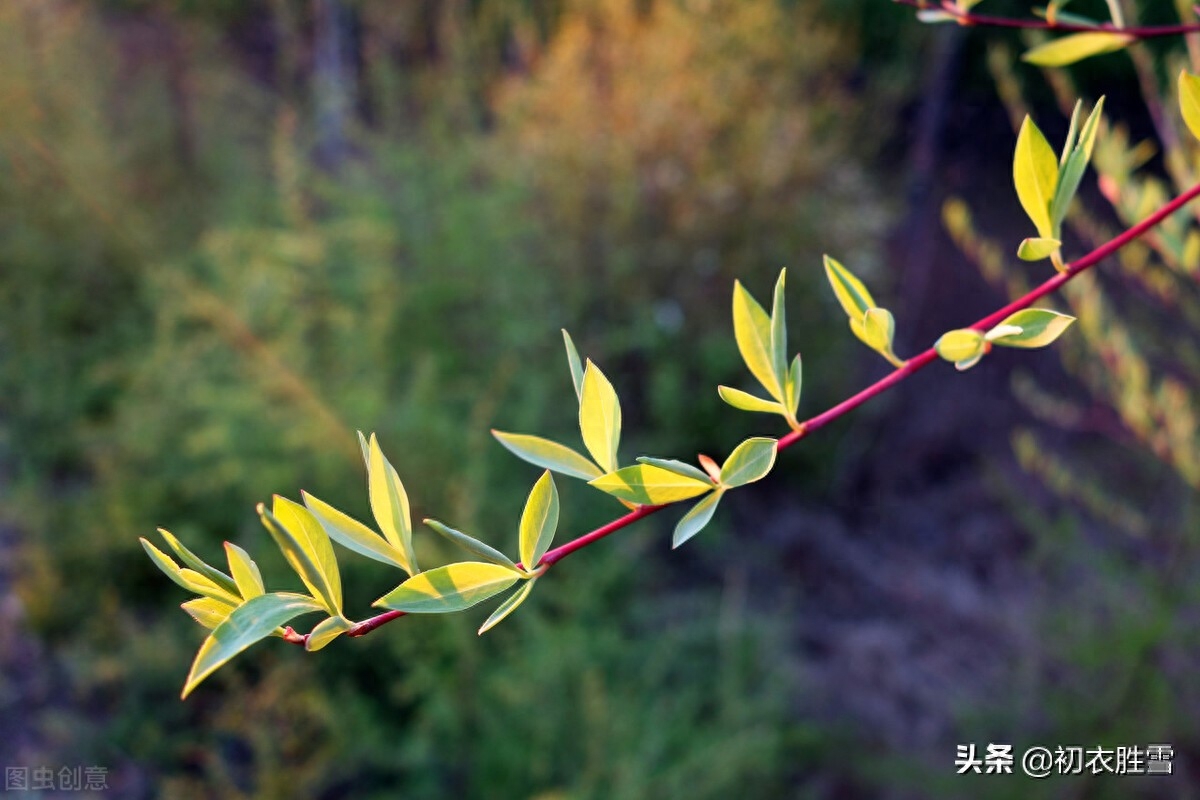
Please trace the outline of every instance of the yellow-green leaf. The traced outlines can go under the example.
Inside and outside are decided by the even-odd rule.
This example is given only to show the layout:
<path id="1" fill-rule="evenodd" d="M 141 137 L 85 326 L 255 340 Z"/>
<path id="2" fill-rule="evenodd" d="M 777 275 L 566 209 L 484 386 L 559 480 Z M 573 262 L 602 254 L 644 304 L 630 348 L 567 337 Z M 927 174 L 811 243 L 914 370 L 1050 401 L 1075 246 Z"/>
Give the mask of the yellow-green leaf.
<path id="1" fill-rule="evenodd" d="M 763 437 L 755 437 L 746 440 L 737 446 L 722 466 L 720 475 L 722 484 L 730 488 L 744 485 L 759 480 L 767 475 L 774 464 L 777 452 L 775 439 Z"/>
<path id="2" fill-rule="evenodd" d="M 188 568 L 179 569 L 178 576 L 181 584 L 190 591 L 200 595 L 214 599 L 227 604 L 236 606 L 241 602 L 241 598 L 234 592 L 229 592 L 211 580 L 207 576 Z"/>
<path id="3" fill-rule="evenodd" d="M 478 635 L 482 635 L 503 620 L 519 607 L 527 599 L 537 579 L 529 579 L 499 605 L 478 630 Z"/>
<path id="4" fill-rule="evenodd" d="M 787 408 L 794 417 L 798 410 L 802 386 L 802 366 L 801 357 L 798 353 L 792 361 L 785 387 L 785 403 Z"/>
<path id="5" fill-rule="evenodd" d="M 563 338 L 568 360 L 569 367 L 575 392 L 577 396 L 577 400 L 581 398 L 582 391 L 583 369 L 580 357 L 572 339 L 566 329 L 562 329 Z"/>
<path id="6" fill-rule="evenodd" d="M 209 597 L 201 597 L 182 603 L 181 608 L 200 624 L 210 630 L 214 629 L 224 622 L 236 607 Z"/>
<path id="7" fill-rule="evenodd" d="M 265 590 L 261 574 L 256 564 L 245 550 L 230 542 L 225 542 L 224 546 L 233 579 L 242 598 L 249 599 L 264 594 Z"/>
<path id="8" fill-rule="evenodd" d="M 659 467 L 683 476 L 693 478 L 704 481 L 710 481 L 709 477 L 701 470 L 687 463 L 672 459 L 663 459 L 648 457 L 638 457 L 637 462 Z"/>
<path id="9" fill-rule="evenodd" d="M 935 348 L 939 356 L 945 360 L 956 363 L 971 359 L 983 353 L 985 342 L 983 334 L 973 329 L 962 329 L 948 332 L 940 337 L 935 344 Z"/>
<path id="10" fill-rule="evenodd" d="M 781 403 L 760 398 L 740 390 L 725 386 L 719 386 L 718 391 L 720 398 L 729 405 L 740 410 L 753 412 L 784 414 L 785 409 Z"/>
<path id="11" fill-rule="evenodd" d="M 1185 71 L 1181 72 L 1179 80 L 1179 94 L 1182 116 L 1188 128 L 1196 138 L 1200 140 L 1200 78 Z"/>
<path id="12" fill-rule="evenodd" d="M 295 537 L 318 570 L 324 581 L 324 589 L 318 581 L 308 587 L 317 593 L 327 592 L 333 603 L 331 614 L 340 612 L 342 600 L 342 590 L 338 563 L 330 540 L 319 520 L 305 507 L 279 495 L 274 495 L 272 512 L 278 521 Z"/>
<path id="13" fill-rule="evenodd" d="M 569 447 L 537 436 L 509 433 L 493 430 L 492 434 L 504 447 L 518 457 L 537 466 L 584 480 L 590 480 L 605 473 L 596 464 Z"/>
<path id="14" fill-rule="evenodd" d="M 302 614 L 323 610 L 320 603 L 302 595 L 287 593 L 270 593 L 251 599 L 232 612 L 226 620 L 216 627 L 202 645 L 196 657 L 184 686 L 182 697 L 186 698 L 206 677 L 232 658 L 258 641 L 270 635 L 281 625 Z"/>
<path id="15" fill-rule="evenodd" d="M 1047 42 L 1028 51 L 1021 57 L 1024 61 L 1042 67 L 1063 67 L 1094 56 L 1121 50 L 1137 40 L 1133 35 L 1110 32 L 1084 32 L 1066 36 Z"/>
<path id="16" fill-rule="evenodd" d="M 617 452 L 621 430 L 621 409 L 617 395 L 611 384 L 598 367 L 588 359 L 584 372 L 581 391 L 579 421 L 584 444 L 594 460 L 604 472 L 611 472 L 617 467 Z"/>
<path id="17" fill-rule="evenodd" d="M 1049 257 L 1061 247 L 1061 241 L 1055 239 L 1041 238 L 1025 238 L 1019 246 L 1017 255 L 1021 260 L 1030 261 L 1038 261 Z"/>
<path id="18" fill-rule="evenodd" d="M 719 489 L 697 502 L 678 523 L 674 531 L 672 539 L 672 549 L 677 548 L 701 531 L 710 522 L 725 489 Z"/>
<path id="19" fill-rule="evenodd" d="M 865 312 L 862 323 L 862 340 L 875 351 L 886 356 L 891 356 L 895 325 L 893 316 L 888 310 L 880 308 L 871 308 Z"/>
<path id="20" fill-rule="evenodd" d="M 184 546 L 180 541 L 164 528 L 158 528 L 159 533 L 184 564 L 205 576 L 211 581 L 230 593 L 236 595 L 237 587 L 232 577 L 209 565 Z"/>
<path id="21" fill-rule="evenodd" d="M 396 471 L 382 452 L 376 436 L 372 434 L 369 441 L 369 494 L 372 511 L 385 539 L 402 552 L 411 574 L 419 572 L 412 542 L 411 513 L 407 493 Z"/>
<path id="22" fill-rule="evenodd" d="M 1019 332 L 998 336 L 991 339 L 996 345 L 1029 349 L 1047 346 L 1054 341 L 1075 321 L 1074 317 L 1045 309 L 1027 309 L 1017 312 L 1005 319 L 999 327 L 1019 328 Z"/>
<path id="23" fill-rule="evenodd" d="M 322 649 L 338 637 L 353 627 L 353 623 L 340 615 L 328 617 L 312 629 L 305 642 L 306 651 L 314 652 Z"/>
<path id="24" fill-rule="evenodd" d="M 781 269 L 774 291 L 772 313 L 770 319 L 772 366 L 774 375 L 781 386 L 785 383 L 787 373 L 786 317 L 785 306 L 785 289 L 786 269 Z"/>
<path id="25" fill-rule="evenodd" d="M 749 370 L 774 399 L 781 400 L 782 390 L 780 380 L 774 369 L 771 321 L 762 307 L 739 282 L 735 281 L 732 304 L 735 339 L 740 352 Z"/>
<path id="26" fill-rule="evenodd" d="M 433 519 L 425 519 L 424 523 L 441 535 L 472 553 L 490 562 L 504 566 L 516 572 L 520 572 L 515 563 L 502 552 L 479 540 Z"/>
<path id="27" fill-rule="evenodd" d="M 638 504 L 667 504 L 697 496 L 714 488 L 713 483 L 681 475 L 663 468 L 647 464 L 638 464 L 617 471 L 591 481 L 591 485 L 619 499 Z"/>
<path id="28" fill-rule="evenodd" d="M 519 549 L 522 562 L 527 570 L 534 570 L 553 540 L 559 520 L 559 499 L 557 489 L 550 472 L 546 470 L 535 484 L 529 495 L 521 517 L 519 529 Z"/>
<path id="29" fill-rule="evenodd" d="M 839 262 L 825 254 L 824 263 L 827 277 L 838 301 L 849 318 L 861 321 L 867 310 L 877 305 L 863 283 Z"/>
<path id="30" fill-rule="evenodd" d="M 399 568 L 412 575 L 413 571 L 407 561 L 404 553 L 365 525 L 312 495 L 302 491 L 301 495 L 305 505 L 322 526 L 330 538 L 348 549 L 367 557 Z"/>
<path id="31" fill-rule="evenodd" d="M 374 603 L 375 606 L 412 613 L 446 613 L 464 610 L 497 594 L 515 583 L 520 577 L 510 569 L 496 564 L 473 562 L 460 562 L 433 569 L 414 576 Z"/>
<path id="32" fill-rule="evenodd" d="M 1042 238 L 1054 238 L 1050 210 L 1050 206 L 1057 185 L 1059 170 L 1058 160 L 1045 137 L 1030 117 L 1026 116 L 1018 137 L 1014 159 L 1013 173 L 1016 190 L 1021 204 Z"/>
<path id="33" fill-rule="evenodd" d="M 267 510 L 263 504 L 259 504 L 258 511 L 262 522 L 284 555 L 287 562 L 300 577 L 313 596 L 320 599 L 331 614 L 340 613 L 340 597 L 335 597 L 325 575 L 310 553 L 306 533 L 296 533 L 285 526 L 274 514 Z"/>
<path id="34" fill-rule="evenodd" d="M 1068 211 L 1091 157 L 1103 114 L 1104 99 L 1103 95 L 1098 101 L 1085 122 L 1079 135 L 1078 144 L 1068 151 L 1072 144 L 1072 136 L 1068 136 L 1067 148 L 1064 148 L 1061 170 L 1051 205 L 1051 221 L 1053 230 L 1057 232 Z M 1079 109 L 1077 105 L 1076 117 Z"/>

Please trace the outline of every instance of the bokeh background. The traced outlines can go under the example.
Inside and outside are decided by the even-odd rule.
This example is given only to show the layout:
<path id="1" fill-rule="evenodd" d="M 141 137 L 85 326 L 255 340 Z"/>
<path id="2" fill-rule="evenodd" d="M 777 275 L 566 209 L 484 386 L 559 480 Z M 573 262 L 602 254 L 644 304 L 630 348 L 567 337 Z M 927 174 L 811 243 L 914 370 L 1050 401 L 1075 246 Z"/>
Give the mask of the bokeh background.
<path id="1" fill-rule="evenodd" d="M 575 402 L 558 332 L 563 326 L 616 383 L 626 415 L 622 455 L 723 456 L 745 435 L 781 432 L 718 401 L 717 382 L 751 388 L 733 343 L 728 299 L 735 277 L 763 298 L 787 265 L 791 346 L 805 355 L 803 416 L 820 412 L 888 369 L 851 338 L 819 267 L 825 251 L 852 267 L 897 315 L 902 356 L 981 316 L 1045 270 L 1010 257 L 1027 230 L 1009 181 L 1014 122 L 1030 106 L 1054 142 L 1065 134 L 1068 96 L 1109 94 L 1110 129 L 1096 159 L 1110 181 L 1107 200 L 1089 178 L 1068 246 L 1078 253 L 1142 214 L 1194 170 L 1166 81 L 1185 57 L 1182 42 L 1092 61 L 1068 75 L 1045 75 L 1013 61 L 1024 42 L 1014 34 L 925 27 L 886 0 L 7 0 L 0 5 L 0 764 L 107 767 L 110 796 L 126 798 L 1103 798 L 1200 796 L 1196 379 L 1200 372 L 1199 252 L 1183 219 L 1059 301 L 1086 319 L 1052 351 L 995 354 L 965 376 L 937 365 L 785 454 L 769 480 L 731 496 L 703 536 L 672 554 L 668 512 L 563 562 L 515 617 L 478 639 L 479 614 L 403 621 L 311 656 L 273 639 L 244 654 L 183 703 L 177 694 L 203 631 L 177 607 L 186 598 L 148 562 L 137 540 L 163 525 L 212 560 L 226 539 L 250 549 L 276 588 L 296 584 L 252 513 L 255 502 L 307 488 L 362 519 L 369 515 L 354 430 L 376 431 L 414 499 L 416 518 L 431 514 L 512 550 L 521 503 L 538 471 L 514 460 L 487 435 L 491 426 L 575 441 Z M 955 776 L 956 744 L 1174 745 L 1176 774 L 1168 778 Z M 348 607 L 360 616 L 400 575 L 345 553 Z M 621 509 L 577 483 L 564 487 L 563 536 L 584 532 Z M 1141 8 L 1149 22 L 1170 19 L 1171 2 Z M 453 554 L 424 534 L 425 562 Z M 997 0 L 980 10 L 1027 11 Z"/>

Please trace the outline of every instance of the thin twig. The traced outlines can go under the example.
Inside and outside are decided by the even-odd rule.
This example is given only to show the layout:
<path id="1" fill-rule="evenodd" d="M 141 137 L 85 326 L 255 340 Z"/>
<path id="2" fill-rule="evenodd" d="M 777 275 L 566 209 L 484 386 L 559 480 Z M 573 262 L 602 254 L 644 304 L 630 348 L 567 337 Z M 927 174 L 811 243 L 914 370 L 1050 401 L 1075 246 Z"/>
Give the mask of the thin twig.
<path id="1" fill-rule="evenodd" d="M 968 26 L 978 26 L 1029 29 L 1063 32 L 1107 32 L 1118 33 L 1140 39 L 1183 35 L 1200 32 L 1200 23 L 1186 23 L 1174 25 L 1120 27 L 1112 23 L 1100 23 L 1092 25 L 1035 19 L 1016 18 L 981 15 L 962 10 L 949 1 L 937 5 L 916 0 L 893 0 L 893 2 L 921 10 L 932 10 L 941 11 L 956 17 L 960 24 Z"/>

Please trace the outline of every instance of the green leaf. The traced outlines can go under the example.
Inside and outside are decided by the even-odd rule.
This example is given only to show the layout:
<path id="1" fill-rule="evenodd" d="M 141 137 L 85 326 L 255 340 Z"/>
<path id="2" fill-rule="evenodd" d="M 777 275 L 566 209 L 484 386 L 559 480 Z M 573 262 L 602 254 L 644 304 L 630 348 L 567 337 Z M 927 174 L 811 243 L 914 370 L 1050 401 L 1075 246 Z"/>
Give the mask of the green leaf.
<path id="1" fill-rule="evenodd" d="M 647 464 L 630 466 L 591 481 L 591 485 L 619 499 L 639 504 L 667 504 L 697 496 L 715 488 L 711 481 L 684 476 L 663 468 Z"/>
<path id="2" fill-rule="evenodd" d="M 425 519 L 424 523 L 438 533 L 473 554 L 490 562 L 507 567 L 515 572 L 519 572 L 516 564 L 502 552 L 479 540 L 433 519 Z"/>
<path id="3" fill-rule="evenodd" d="M 611 472 L 617 468 L 617 452 L 621 430 L 621 409 L 617 395 L 611 384 L 598 367 L 588 359 L 585 368 L 581 391 L 579 419 L 583 441 L 589 453 L 604 472 Z"/>
<path id="4" fill-rule="evenodd" d="M 1027 238 L 1021 242 L 1018 251 L 1018 256 L 1021 260 L 1030 261 L 1038 261 L 1049 257 L 1061 247 L 1061 241 L 1056 239 L 1038 238 Z"/>
<path id="5" fill-rule="evenodd" d="M 891 356 L 895 325 L 893 316 L 888 310 L 880 308 L 870 308 L 865 313 L 861 325 L 862 334 L 860 338 L 871 348 L 877 352 L 886 356 Z"/>
<path id="6" fill-rule="evenodd" d="M 399 568 L 411 575 L 414 571 L 407 562 L 404 552 L 396 548 L 377 533 L 353 518 L 312 495 L 302 491 L 301 495 L 305 505 L 322 526 L 330 538 L 350 550 L 367 557 Z"/>
<path id="7" fill-rule="evenodd" d="M 283 553 L 287 562 L 300 577 L 313 596 L 320 599 L 332 615 L 340 612 L 340 596 L 335 596 L 327 578 L 311 552 L 306 532 L 297 532 L 290 529 L 277 517 L 260 503 L 257 510 L 264 525 Z M 283 509 L 285 514 L 294 520 L 295 515 L 288 514 L 286 505 L 276 504 L 276 510 Z"/>
<path id="8" fill-rule="evenodd" d="M 587 481 L 600 476 L 605 472 L 585 457 L 569 447 L 537 436 L 508 433 L 492 430 L 493 436 L 507 449 L 520 458 L 537 466 Z"/>
<path id="9" fill-rule="evenodd" d="M 239 593 L 241 597 L 248 600 L 265 593 L 265 587 L 259 570 L 256 564 L 246 551 L 233 543 L 225 542 L 224 544 L 231 572 Z"/>
<path id="10" fill-rule="evenodd" d="M 983 334 L 973 329 L 962 329 L 948 332 L 942 335 L 935 344 L 935 348 L 939 356 L 945 360 L 956 363 L 972 359 L 983 354 L 985 342 Z"/>
<path id="11" fill-rule="evenodd" d="M 1062 170 L 1058 179 L 1051 205 L 1051 220 L 1053 229 L 1056 234 L 1067 213 L 1091 158 L 1103 113 L 1105 98 L 1101 97 L 1084 124 L 1077 144 L 1068 155 L 1065 149 Z"/>
<path id="12" fill-rule="evenodd" d="M 786 411 L 784 406 L 780 403 L 759 398 L 746 392 L 726 386 L 719 386 L 718 391 L 720 398 L 729 405 L 742 411 L 782 414 Z"/>
<path id="13" fill-rule="evenodd" d="M 523 511 L 519 528 L 519 549 L 522 562 L 527 570 L 534 570 L 553 540 L 559 521 L 559 499 L 557 489 L 550 472 L 546 470 L 535 484 L 530 493 Z"/>
<path id="14" fill-rule="evenodd" d="M 1085 32 L 1070 35 L 1047 42 L 1028 51 L 1022 56 L 1022 60 L 1040 67 L 1060 67 L 1067 66 L 1090 57 L 1122 50 L 1136 40 L 1135 36 L 1111 32 Z"/>
<path id="15" fill-rule="evenodd" d="M 778 383 L 782 388 L 786 379 L 788 366 L 787 357 L 786 330 L 785 291 L 786 268 L 781 270 L 774 291 L 772 313 L 770 318 L 772 369 Z"/>
<path id="16" fill-rule="evenodd" d="M 1182 115 L 1187 127 L 1196 138 L 1200 140 L 1200 77 L 1190 74 L 1185 70 L 1180 73 L 1179 84 L 1179 96 Z"/>
<path id="17" fill-rule="evenodd" d="M 580 357 L 572 339 L 566 329 L 562 329 L 563 338 L 568 360 L 569 367 L 577 399 L 581 399 L 582 393 L 583 371 Z"/>
<path id="18" fill-rule="evenodd" d="M 532 591 L 536 579 L 529 579 L 499 605 L 478 630 L 478 635 L 482 635 L 503 620 L 519 607 L 527 598 Z"/>
<path id="19" fill-rule="evenodd" d="M 687 463 L 671 459 L 663 459 L 648 457 L 638 457 L 637 461 L 644 464 L 647 464 L 661 468 L 682 476 L 710 482 L 710 478 L 701 470 Z"/>
<path id="20" fill-rule="evenodd" d="M 1026 309 L 1017 312 L 1005 319 L 998 327 L 1010 326 L 1019 329 L 1019 333 L 1010 333 L 990 339 L 997 345 L 1029 349 L 1047 346 L 1054 341 L 1075 321 L 1074 317 L 1045 309 Z"/>
<path id="21" fill-rule="evenodd" d="M 798 353 L 792 361 L 785 387 L 785 403 L 793 418 L 798 410 L 801 395 L 802 383 L 802 366 L 801 357 Z"/>
<path id="22" fill-rule="evenodd" d="M 755 437 L 746 440 L 737 446 L 722 466 L 721 471 L 721 483 L 728 488 L 737 487 L 759 480 L 767 475 L 774 464 L 777 452 L 776 440 L 764 437 Z"/>
<path id="23" fill-rule="evenodd" d="M 1043 134 L 1030 117 L 1026 116 L 1018 137 L 1014 159 L 1014 183 L 1021 204 L 1042 238 L 1053 238 L 1053 227 L 1050 215 L 1050 205 L 1058 180 L 1058 161 Z"/>
<path id="24" fill-rule="evenodd" d="M 175 583 L 188 591 L 218 600 L 227 604 L 236 606 L 242 601 L 235 591 L 229 592 L 196 570 L 180 568 L 181 567 L 142 536 L 139 540 L 154 564 Z"/>
<path id="25" fill-rule="evenodd" d="M 1082 107 L 1082 100 L 1077 100 L 1073 110 L 1069 126 L 1068 132 L 1060 158 L 1060 169 L 1066 166 L 1068 158 L 1075 148 L 1079 132 L 1079 124 Z"/>
<path id="26" fill-rule="evenodd" d="M 155 565 L 174 582 L 182 587 L 191 591 L 191 586 L 180 577 L 181 569 L 177 563 L 151 543 L 144 537 L 139 537 L 139 540 L 147 554 Z"/>
<path id="27" fill-rule="evenodd" d="M 842 308 L 851 320 L 862 320 L 867 311 L 877 305 L 863 283 L 841 264 L 826 254 L 824 260 L 827 278 Z"/>
<path id="28" fill-rule="evenodd" d="M 180 607 L 204 627 L 210 630 L 214 629 L 224 622 L 233 611 L 235 607 L 223 602 L 207 597 L 201 597 L 182 603 Z"/>
<path id="29" fill-rule="evenodd" d="M 238 592 L 237 586 L 231 577 L 209 565 L 187 548 L 166 529 L 158 528 L 159 533 L 184 564 L 203 575 L 226 591 L 236 596 Z"/>
<path id="30" fill-rule="evenodd" d="M 304 548 L 310 558 L 319 570 L 326 583 L 330 597 L 334 600 L 335 606 L 332 613 L 340 611 L 342 600 L 342 590 L 339 567 L 330 539 L 318 519 L 304 506 L 279 495 L 274 495 L 272 512 L 287 530 L 291 531 Z"/>
<path id="31" fill-rule="evenodd" d="M 391 592 L 375 602 L 375 606 L 412 613 L 448 613 L 466 609 L 506 589 L 518 580 L 519 576 L 510 569 L 496 564 L 473 562 L 459 562 L 427 571 L 409 579 Z"/>
<path id="32" fill-rule="evenodd" d="M 323 610 L 319 603 L 302 595 L 287 593 L 270 593 L 251 599 L 232 612 L 226 620 L 216 627 L 202 645 L 196 656 L 181 696 L 185 698 L 208 676 L 229 660 L 258 641 L 272 634 L 276 628 L 303 614 Z"/>
<path id="33" fill-rule="evenodd" d="M 361 431 L 357 431 L 357 435 L 364 462 L 369 474 L 370 466 L 370 447 L 367 439 Z"/>
<path id="34" fill-rule="evenodd" d="M 725 490 L 720 489 L 703 498 L 691 508 L 679 522 L 674 531 L 672 541 L 672 549 L 677 548 L 700 532 L 710 521 Z"/>
<path id="35" fill-rule="evenodd" d="M 732 304 L 735 339 L 740 352 L 749 370 L 774 399 L 779 400 L 782 396 L 782 387 L 774 369 L 773 342 L 771 320 L 761 306 L 739 282 L 735 281 Z"/>
<path id="36" fill-rule="evenodd" d="M 305 649 L 311 653 L 322 649 L 338 637 L 353 627 L 353 623 L 340 615 L 328 617 L 311 630 L 305 643 Z"/>
<path id="37" fill-rule="evenodd" d="M 403 553 L 411 575 L 419 571 L 412 541 L 411 515 L 408 496 L 397 472 L 381 451 L 376 435 L 372 434 L 369 441 L 369 494 L 372 511 L 383 535 L 392 545 Z"/>

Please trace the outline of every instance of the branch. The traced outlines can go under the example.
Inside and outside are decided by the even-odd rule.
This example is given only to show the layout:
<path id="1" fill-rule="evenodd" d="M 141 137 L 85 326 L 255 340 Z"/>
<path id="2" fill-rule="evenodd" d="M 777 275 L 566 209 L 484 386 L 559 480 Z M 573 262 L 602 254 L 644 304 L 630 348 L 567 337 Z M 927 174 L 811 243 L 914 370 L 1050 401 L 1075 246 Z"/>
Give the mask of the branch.
<path id="1" fill-rule="evenodd" d="M 1064 268 L 1061 272 L 1018 299 L 971 325 L 974 330 L 985 331 L 1000 323 L 1014 312 L 1030 307 L 1041 298 L 1056 291 L 1073 278 L 1089 269 L 1154 228 L 1200 195 L 1199 183 L 1133 227 Z M 910 359 L 885 377 L 844 401 L 800 424 L 799 428 L 778 440 L 776 450 L 783 451 L 812 432 L 841 417 L 869 400 L 891 388 L 939 358 L 936 349 L 930 348 Z M 549 568 L 566 556 L 663 509 L 666 505 L 643 505 L 605 525 L 545 553 L 538 563 L 540 567 Z M 362 636 L 393 620 L 407 615 L 401 611 L 389 611 L 358 623 L 344 635 L 352 637 Z M 285 631 L 284 640 L 301 645 L 307 643 L 307 635 L 298 634 L 289 627 Z M 908 4 L 908 0 L 895 0 Z"/>
<path id="2" fill-rule="evenodd" d="M 1111 23 L 1101 23 L 1093 25 L 1060 22 L 1041 19 L 1026 19 L 981 15 L 961 10 L 951 2 L 936 4 L 919 0 L 892 0 L 899 4 L 921 10 L 932 10 L 941 11 L 956 17 L 961 25 L 1043 30 L 1058 32 L 1105 32 L 1118 33 L 1140 39 L 1182 35 L 1200 32 L 1200 23 L 1189 23 L 1174 25 L 1119 27 Z"/>

